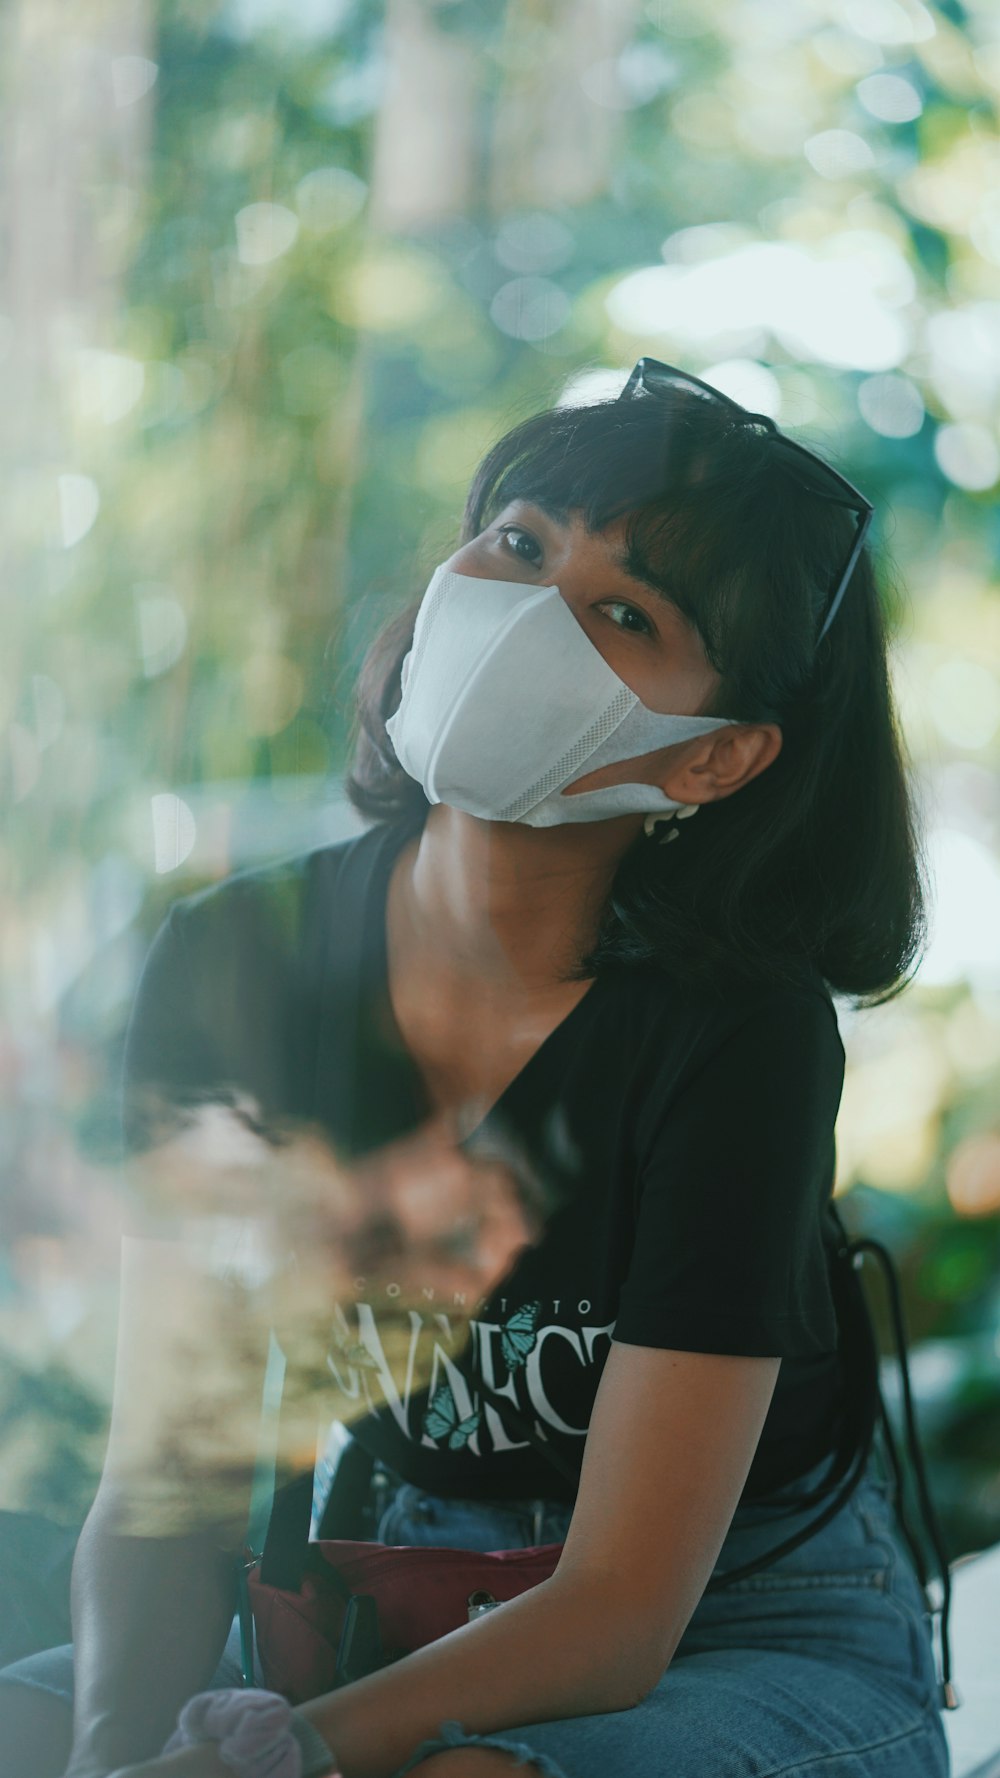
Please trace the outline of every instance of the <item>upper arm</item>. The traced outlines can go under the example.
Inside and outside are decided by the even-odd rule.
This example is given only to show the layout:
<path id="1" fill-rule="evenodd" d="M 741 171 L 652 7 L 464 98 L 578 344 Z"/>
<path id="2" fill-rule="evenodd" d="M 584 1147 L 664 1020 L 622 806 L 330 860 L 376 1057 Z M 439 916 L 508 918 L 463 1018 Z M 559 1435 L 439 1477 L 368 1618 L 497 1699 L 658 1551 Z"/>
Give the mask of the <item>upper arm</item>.
<path id="1" fill-rule="evenodd" d="M 632 1656 L 654 1684 L 669 1662 L 710 1576 L 742 1491 L 776 1384 L 781 1358 L 734 1356 L 614 1344 L 605 1367 L 590 1424 L 578 1496 L 558 1575 L 570 1581 L 590 1580 L 610 1602 L 615 1617 L 635 1640 Z"/>

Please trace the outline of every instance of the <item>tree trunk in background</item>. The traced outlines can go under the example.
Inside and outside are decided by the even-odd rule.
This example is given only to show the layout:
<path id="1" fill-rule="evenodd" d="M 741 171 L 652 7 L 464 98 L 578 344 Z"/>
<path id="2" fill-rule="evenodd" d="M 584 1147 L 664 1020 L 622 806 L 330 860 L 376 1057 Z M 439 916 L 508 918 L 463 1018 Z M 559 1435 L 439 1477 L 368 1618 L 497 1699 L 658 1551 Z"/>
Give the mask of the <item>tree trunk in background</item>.
<path id="1" fill-rule="evenodd" d="M 136 58 L 152 58 L 148 0 L 109 0 L 69 9 L 61 0 L 14 0 L 3 27 L 4 92 L 2 204 L 6 239 L 4 306 L 13 330 L 4 412 L 14 425 L 22 461 L 50 448 L 60 454 L 67 448 L 57 413 L 66 370 L 65 355 L 78 346 L 111 346 L 110 331 L 119 311 L 121 282 L 133 245 L 131 221 L 140 209 L 141 193 L 136 189 L 145 158 L 152 109 L 150 99 L 136 93 Z"/>
<path id="2" fill-rule="evenodd" d="M 442 31 L 427 0 L 387 0 L 385 46 L 388 69 L 385 94 L 380 107 L 373 152 L 370 218 L 376 232 L 410 234 L 467 214 L 476 202 L 478 178 L 474 125 L 484 67 L 473 46 L 455 33 Z"/>
<path id="3" fill-rule="evenodd" d="M 491 177 L 491 199 L 496 213 L 519 207 L 559 207 L 581 204 L 608 190 L 622 113 L 615 101 L 615 63 L 633 35 L 642 0 L 510 0 L 501 55 L 505 71 L 495 117 Z M 611 103 L 590 96 L 584 83 L 596 92 L 604 88 Z"/>

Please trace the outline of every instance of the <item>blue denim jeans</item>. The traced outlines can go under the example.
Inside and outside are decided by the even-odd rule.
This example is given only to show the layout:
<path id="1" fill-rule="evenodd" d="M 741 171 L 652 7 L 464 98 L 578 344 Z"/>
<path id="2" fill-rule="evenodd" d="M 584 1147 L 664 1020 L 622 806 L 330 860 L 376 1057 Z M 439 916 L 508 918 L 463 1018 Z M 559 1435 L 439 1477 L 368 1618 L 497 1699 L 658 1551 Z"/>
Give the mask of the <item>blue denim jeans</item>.
<path id="1" fill-rule="evenodd" d="M 899 1536 L 880 1462 L 872 1459 L 857 1490 L 828 1524 L 794 1550 L 759 1572 L 702 1596 L 662 1681 L 639 1705 L 621 1712 L 526 1724 L 485 1736 L 466 1734 L 458 1721 L 441 1723 L 439 1735 L 415 1749 L 395 1778 L 414 1771 L 431 1753 L 463 1745 L 484 1745 L 507 1751 L 526 1768 L 559 1778 L 806 1778 L 950 1778 L 949 1756 L 939 1711 L 931 1623 L 907 1546 Z M 545 1500 L 506 1503 L 443 1499 L 401 1482 L 386 1491 L 376 1534 L 381 1541 L 490 1550 L 562 1541 L 571 1509 Z M 796 1497 L 814 1486 L 830 1467 L 826 1460 L 764 1504 L 740 1506 L 721 1549 L 715 1575 L 741 1566 L 791 1535 L 822 1510 L 820 1505 L 796 1509 Z M 30 1657 L 0 1673 L 0 1684 L 31 1684 L 71 1699 L 72 1650 L 65 1648 Z M 239 1684 L 238 1636 L 232 1635 L 213 1683 L 219 1687 Z"/>
<path id="2" fill-rule="evenodd" d="M 703 1594 L 663 1679 L 639 1705 L 621 1712 L 534 1723 L 486 1736 L 467 1735 L 458 1722 L 442 1724 L 439 1737 L 422 1745 L 395 1777 L 413 1771 L 430 1753 L 465 1744 L 499 1748 L 551 1778 L 805 1778 L 949 1778 L 950 1763 L 939 1707 L 931 1622 L 908 1548 L 898 1531 L 880 1461 L 873 1457 L 858 1488 L 827 1525 L 777 1562 L 725 1588 Z M 544 1501 L 506 1505 L 442 1500 L 403 1483 L 389 1502 L 377 1530 L 380 1541 L 494 1549 L 562 1540 L 570 1510 Z M 763 1505 L 740 1505 L 721 1550 L 714 1575 L 742 1566 L 801 1529 L 823 1505 L 795 1509 L 795 1498 L 815 1486 L 830 1468 L 826 1459 Z"/>

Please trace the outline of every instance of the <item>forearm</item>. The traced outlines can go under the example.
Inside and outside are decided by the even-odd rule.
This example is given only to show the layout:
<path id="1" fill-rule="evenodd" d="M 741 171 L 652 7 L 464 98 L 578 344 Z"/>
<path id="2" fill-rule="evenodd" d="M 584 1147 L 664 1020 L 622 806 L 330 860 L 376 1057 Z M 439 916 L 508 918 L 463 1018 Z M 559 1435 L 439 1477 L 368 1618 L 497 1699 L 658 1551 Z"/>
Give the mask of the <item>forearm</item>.
<path id="1" fill-rule="evenodd" d="M 532 1722 L 620 1710 L 638 1702 L 656 1681 L 656 1658 L 638 1636 L 623 1600 L 616 1603 L 606 1587 L 583 1577 L 563 1581 L 556 1577 L 387 1669 L 306 1705 L 303 1709 L 334 1750 L 345 1778 L 389 1778 L 422 1741 L 437 1734 L 443 1720 L 458 1719 L 469 1732 L 488 1733 Z"/>
<path id="2" fill-rule="evenodd" d="M 74 1743 L 68 1778 L 106 1771 L 158 1754 L 174 1727 L 181 1703 L 210 1682 L 224 1646 L 235 1604 L 236 1558 L 209 1532 L 159 1538 L 124 1535 L 114 1494 L 100 1494 L 81 1535 L 73 1571 L 72 1596 L 75 1684 Z"/>

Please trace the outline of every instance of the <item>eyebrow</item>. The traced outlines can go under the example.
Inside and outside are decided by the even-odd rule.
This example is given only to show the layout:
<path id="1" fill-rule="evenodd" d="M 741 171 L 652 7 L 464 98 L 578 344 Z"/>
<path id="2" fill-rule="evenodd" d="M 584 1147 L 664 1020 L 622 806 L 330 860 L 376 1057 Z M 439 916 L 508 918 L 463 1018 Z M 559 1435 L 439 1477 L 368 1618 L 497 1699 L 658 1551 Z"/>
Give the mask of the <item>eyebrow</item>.
<path id="1" fill-rule="evenodd" d="M 644 569 L 639 561 L 627 550 L 615 551 L 612 556 L 613 565 L 617 567 L 629 577 L 650 590 L 662 601 L 672 606 L 675 610 L 680 611 L 680 607 L 663 579 Z"/>
<path id="2" fill-rule="evenodd" d="M 668 583 L 643 568 L 640 560 L 626 549 L 611 552 L 611 563 L 630 578 L 654 593 L 662 603 L 670 606 L 684 621 L 688 621 L 681 607 L 670 591 Z M 521 495 L 513 495 L 510 504 L 517 501 L 526 506 L 532 507 L 548 519 L 564 528 L 568 528 L 569 509 L 545 504 L 537 498 Z"/>

